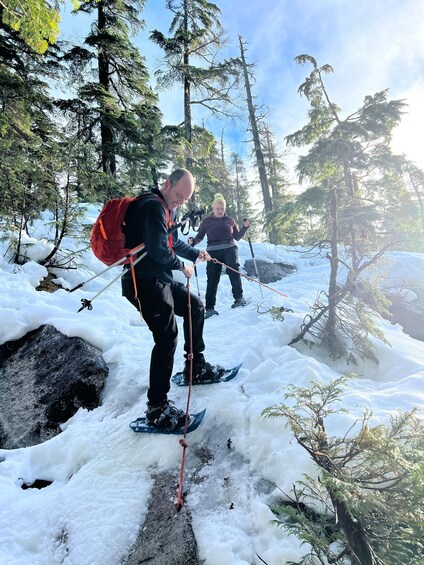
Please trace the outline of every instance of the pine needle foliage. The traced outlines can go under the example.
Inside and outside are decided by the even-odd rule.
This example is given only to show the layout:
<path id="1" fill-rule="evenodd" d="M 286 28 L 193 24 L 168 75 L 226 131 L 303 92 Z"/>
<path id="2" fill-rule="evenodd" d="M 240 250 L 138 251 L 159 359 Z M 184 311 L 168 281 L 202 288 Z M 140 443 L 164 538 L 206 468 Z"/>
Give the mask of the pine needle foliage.
<path id="1" fill-rule="evenodd" d="M 215 116 L 232 118 L 234 114 L 234 105 L 233 88 L 237 87 L 239 76 L 239 63 L 237 59 L 218 61 L 219 52 L 225 43 L 223 31 L 219 18 L 221 11 L 217 5 L 206 0 L 167 0 L 166 7 L 172 14 L 168 37 L 161 30 L 153 30 L 149 38 L 164 51 L 164 65 L 155 72 L 159 89 L 168 89 L 176 84 L 180 84 L 184 95 L 184 135 L 189 147 L 192 145 L 194 131 L 192 115 L 193 106 L 202 107 Z M 188 153 L 184 165 L 191 170 L 196 157 Z"/>
<path id="2" fill-rule="evenodd" d="M 361 301 L 357 299 L 349 293 L 337 303 L 336 314 L 337 332 L 328 332 L 329 321 L 328 308 L 328 295 L 325 291 L 321 291 L 311 308 L 311 312 L 304 318 L 301 331 L 307 330 L 307 337 L 303 340 L 312 347 L 318 343 L 327 349 L 331 358 L 335 360 L 344 358 L 348 364 L 357 364 L 357 358 L 366 359 L 378 363 L 368 336 L 374 336 L 383 342 L 388 343 L 383 333 L 375 324 L 371 315 L 371 309 Z"/>
<path id="3" fill-rule="evenodd" d="M 318 477 L 306 476 L 293 487 L 293 499 L 296 503 L 290 507 L 281 504 L 276 510 L 278 517 L 274 522 L 299 537 L 313 549 L 297 565 L 328 563 L 356 565 L 422 565 L 424 560 L 424 427 L 422 416 L 416 409 L 391 413 L 388 424 L 381 423 L 367 408 L 356 421 L 340 403 L 348 377 L 343 376 L 327 384 L 312 382 L 309 387 L 290 386 L 285 398 L 291 403 L 272 406 L 263 411 L 263 416 L 269 418 L 284 418 L 298 444 L 308 452 L 318 469 Z M 331 434 L 328 429 L 334 429 L 334 419 L 344 413 L 352 421 L 345 433 L 338 436 Z"/>
<path id="4" fill-rule="evenodd" d="M 379 261 L 385 251 L 396 248 L 405 236 L 407 229 L 406 217 L 413 202 L 406 191 L 402 177 L 403 159 L 392 154 L 390 144 L 393 128 L 400 123 L 405 105 L 403 100 L 389 100 L 387 89 L 365 97 L 362 106 L 346 117 L 342 117 L 341 111 L 331 99 L 324 81 L 325 75 L 333 71 L 330 65 L 319 66 L 313 57 L 305 54 L 295 58 L 298 64 L 312 64 L 312 70 L 298 91 L 308 99 L 310 105 L 308 124 L 287 138 L 287 142 L 295 147 L 310 146 L 308 153 L 299 158 L 297 168 L 300 182 L 308 181 L 311 185 L 303 194 L 287 203 L 279 214 L 280 221 L 289 228 L 299 226 L 298 211 L 310 230 L 303 229 L 304 242 L 319 250 L 330 261 L 330 277 L 327 291 L 320 293 L 310 315 L 306 317 L 299 334 L 291 343 L 312 336 L 314 342 L 324 346 L 334 359 L 343 356 L 350 362 L 355 361 L 355 354 L 363 358 L 374 358 L 367 335 L 381 336 L 366 309 L 353 298 L 352 294 L 364 270 Z M 418 226 L 418 207 L 413 222 Z"/>

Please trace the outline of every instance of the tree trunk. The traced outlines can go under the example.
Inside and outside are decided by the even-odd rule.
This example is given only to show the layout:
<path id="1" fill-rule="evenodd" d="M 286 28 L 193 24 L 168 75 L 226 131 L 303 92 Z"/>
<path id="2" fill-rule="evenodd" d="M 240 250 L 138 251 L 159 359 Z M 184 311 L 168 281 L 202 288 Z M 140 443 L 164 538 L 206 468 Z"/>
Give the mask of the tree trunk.
<path id="1" fill-rule="evenodd" d="M 262 192 L 264 204 L 265 214 L 266 219 L 272 213 L 273 207 L 266 171 L 264 158 L 261 146 L 259 133 L 252 96 L 247 64 L 245 58 L 244 47 L 241 36 L 239 36 L 240 50 L 245 84 L 246 96 L 249 118 L 253 139 L 255 155 Z M 277 235 L 274 229 L 268 229 L 268 236 L 270 243 L 277 243 Z"/>
<path id="2" fill-rule="evenodd" d="M 356 233 L 353 220 L 349 220 L 349 229 L 351 240 L 350 245 L 350 249 L 352 260 L 352 269 L 356 272 L 358 268 L 359 264 L 358 258 L 356 237 Z M 347 160 L 344 165 L 344 174 L 345 184 L 347 192 L 353 203 L 356 199 L 355 181 L 352 177 L 351 171 L 347 162 Z"/>
<path id="3" fill-rule="evenodd" d="M 270 192 L 272 200 L 273 208 L 274 209 L 276 208 L 275 203 L 278 196 L 278 191 L 275 185 L 275 180 L 277 176 L 277 173 L 275 165 L 275 152 L 271 136 L 271 132 L 267 126 L 264 131 L 265 135 L 266 149 L 268 153 L 268 169 L 269 173 L 268 177 Z"/>
<path id="4" fill-rule="evenodd" d="M 185 138 L 189 145 L 189 152 L 186 158 L 186 169 L 191 170 L 193 162 L 191 155 L 192 133 L 191 99 L 191 88 L 189 70 L 189 55 L 188 48 L 189 46 L 187 37 L 188 33 L 188 10 L 189 12 L 188 0 L 184 0 L 184 31 L 186 40 L 186 44 L 183 58 L 184 68 L 184 130 Z"/>
<path id="5" fill-rule="evenodd" d="M 332 489 L 327 487 L 327 489 L 335 511 L 337 521 L 345 534 L 353 565 L 377 565 L 365 530 L 361 522 L 352 518 L 347 505 L 340 496 L 340 493 L 335 493 Z M 322 422 L 321 424 L 321 438 L 318 443 L 314 448 L 305 444 L 304 439 L 296 436 L 298 443 L 307 450 L 318 467 L 325 470 L 332 477 L 343 480 L 340 471 L 331 458 L 325 455 L 328 451 L 328 441 L 326 431 Z"/>
<path id="6" fill-rule="evenodd" d="M 325 340 L 328 344 L 331 351 L 336 343 L 336 319 L 337 297 L 337 275 L 339 263 L 338 254 L 338 231 L 337 208 L 337 195 L 335 186 L 330 186 L 329 207 L 331 227 L 331 253 L 329 257 L 330 263 L 330 278 L 328 296 L 328 317 L 325 329 L 326 333 Z"/>
<path id="7" fill-rule="evenodd" d="M 26 209 L 26 187 L 23 194 L 21 210 L 19 224 L 19 230 L 17 244 L 16 252 L 14 258 L 14 262 L 17 264 L 23 264 L 25 261 L 21 257 L 21 248 L 22 234 Z M 28 179 L 27 185 L 30 190 L 31 183 L 31 179 Z"/>
<path id="8" fill-rule="evenodd" d="M 342 528 L 348 542 L 350 551 L 354 556 L 356 561 L 355 565 L 376 565 L 376 561 L 373 557 L 366 533 L 363 528 L 361 522 L 353 520 L 348 512 L 344 503 L 339 501 L 335 495 L 330 491 L 329 493 L 337 516 L 337 520 Z"/>
<path id="9" fill-rule="evenodd" d="M 102 168 L 103 172 L 114 177 L 116 176 L 116 158 L 114 150 L 114 133 L 112 128 L 107 121 L 102 111 L 100 118 L 101 140 Z M 109 73 L 110 75 L 110 64 L 108 52 L 103 49 L 98 49 L 98 68 L 99 84 L 103 87 L 105 91 L 109 92 L 110 88 Z M 97 24 L 100 32 L 106 27 L 106 19 L 104 9 L 105 9 L 104 2 L 100 1 L 98 4 L 98 20 Z"/>
<path id="10" fill-rule="evenodd" d="M 40 264 L 50 268 L 51 262 L 54 257 L 59 249 L 63 239 L 67 231 L 68 226 L 68 222 L 70 207 L 70 177 L 68 172 L 67 182 L 65 189 L 65 198 L 63 214 L 63 218 L 61 222 L 61 226 L 60 233 L 57 228 L 54 246 L 52 250 L 44 260 L 40 261 Z M 58 226 L 59 216 L 59 210 L 57 205 L 56 219 L 56 223 Z"/>
<path id="11" fill-rule="evenodd" d="M 240 196 L 240 191 L 239 170 L 239 163 L 238 159 L 235 159 L 235 201 L 237 210 L 236 211 L 236 215 L 239 222 L 240 222 L 241 209 Z"/>
<path id="12" fill-rule="evenodd" d="M 410 180 L 412 186 L 417 199 L 420 211 L 420 216 L 422 231 L 423 237 L 424 235 L 424 206 L 423 199 L 420 194 L 419 189 L 416 182 L 411 173 L 411 171 L 408 171 L 408 173 Z"/>

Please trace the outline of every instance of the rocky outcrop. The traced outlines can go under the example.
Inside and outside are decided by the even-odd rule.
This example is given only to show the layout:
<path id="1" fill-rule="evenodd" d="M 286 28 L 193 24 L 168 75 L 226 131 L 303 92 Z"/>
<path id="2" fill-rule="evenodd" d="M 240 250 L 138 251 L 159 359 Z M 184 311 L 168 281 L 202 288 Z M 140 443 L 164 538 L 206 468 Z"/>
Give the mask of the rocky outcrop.
<path id="1" fill-rule="evenodd" d="M 129 555 L 124 561 L 124 565 L 139 565 L 143 564 L 156 565 L 198 565 L 197 546 L 191 523 L 191 515 L 187 506 L 183 505 L 179 512 L 175 504 L 176 498 L 176 486 L 175 482 L 176 474 L 167 472 L 155 476 L 155 483 L 152 490 L 149 508 L 145 521 L 140 530 L 136 541 Z"/>
<path id="2" fill-rule="evenodd" d="M 0 448 L 11 449 L 25 447 L 41 443 L 60 433 L 60 424 L 68 420 L 81 406 L 90 410 L 99 406 L 100 393 L 104 385 L 108 370 L 100 351 L 79 337 L 70 338 L 57 331 L 53 326 L 45 325 L 26 335 L 19 340 L 5 343 L 0 348 Z"/>
<path id="3" fill-rule="evenodd" d="M 422 301 L 418 300 L 416 295 L 407 289 L 401 289 L 400 292 L 390 292 L 386 291 L 385 296 L 389 305 L 383 309 L 368 286 L 357 280 L 351 291 L 354 296 L 366 304 L 373 310 L 381 315 L 384 319 L 388 320 L 393 324 L 399 324 L 402 328 L 404 333 L 418 340 L 424 341 L 424 317 Z"/>
<path id="4" fill-rule="evenodd" d="M 414 303 L 393 303 L 389 309 L 392 315 L 392 319 L 391 320 L 392 324 L 398 324 L 402 326 L 404 332 L 415 339 L 424 341 L 424 314 L 418 310 L 414 310 Z"/>
<path id="5" fill-rule="evenodd" d="M 60 424 L 66 421 L 81 407 L 94 410 L 100 403 L 100 393 L 103 388 L 108 371 L 100 351 L 78 337 L 70 338 L 62 334 L 51 326 L 43 326 L 19 339 L 0 346 L 0 447 L 7 449 L 26 447 L 41 443 L 60 433 Z M 143 563 L 154 565 L 198 565 L 197 546 L 192 527 L 190 510 L 185 504 L 178 512 L 176 505 L 176 472 L 154 475 L 154 484 L 147 513 L 136 540 L 124 561 L 125 565 L 137 565 Z M 39 478 L 29 484 L 23 483 L 20 487 L 25 490 L 29 488 L 43 489 L 52 483 Z"/>
<path id="6" fill-rule="evenodd" d="M 296 269 L 293 265 L 282 263 L 273 263 L 257 259 L 256 263 L 259 275 L 260 282 L 267 284 L 277 281 L 296 271 Z M 247 275 L 251 277 L 257 277 L 254 262 L 253 260 L 246 260 L 243 267 Z"/>

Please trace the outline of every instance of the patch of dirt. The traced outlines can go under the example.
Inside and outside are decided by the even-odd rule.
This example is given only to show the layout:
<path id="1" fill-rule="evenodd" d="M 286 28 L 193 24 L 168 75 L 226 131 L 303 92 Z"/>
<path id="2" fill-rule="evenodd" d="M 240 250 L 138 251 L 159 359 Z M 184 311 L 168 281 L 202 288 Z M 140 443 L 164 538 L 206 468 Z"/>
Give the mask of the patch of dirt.
<path id="1" fill-rule="evenodd" d="M 48 273 L 47 277 L 42 280 L 39 285 L 36 289 L 38 291 L 44 291 L 53 293 L 61 287 L 53 282 L 53 279 L 56 278 L 54 274 Z"/>

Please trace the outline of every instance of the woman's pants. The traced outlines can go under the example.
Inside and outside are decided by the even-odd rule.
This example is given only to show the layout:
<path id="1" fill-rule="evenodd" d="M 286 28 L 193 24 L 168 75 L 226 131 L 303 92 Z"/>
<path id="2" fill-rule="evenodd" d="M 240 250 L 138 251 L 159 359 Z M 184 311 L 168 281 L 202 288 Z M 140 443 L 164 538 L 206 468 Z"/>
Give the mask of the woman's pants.
<path id="1" fill-rule="evenodd" d="M 213 263 L 212 261 L 208 261 L 206 269 L 207 277 L 206 302 L 206 311 L 214 308 L 216 301 L 216 295 L 222 268 L 220 264 Z M 212 258 L 214 258 L 234 269 L 239 270 L 238 255 L 238 250 L 237 246 L 233 246 L 233 247 L 220 250 L 216 250 L 208 251 Z M 241 279 L 240 275 L 229 268 L 227 272 L 229 276 L 232 289 L 232 293 L 235 301 L 243 297 L 243 293 Z"/>

